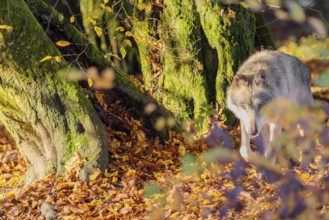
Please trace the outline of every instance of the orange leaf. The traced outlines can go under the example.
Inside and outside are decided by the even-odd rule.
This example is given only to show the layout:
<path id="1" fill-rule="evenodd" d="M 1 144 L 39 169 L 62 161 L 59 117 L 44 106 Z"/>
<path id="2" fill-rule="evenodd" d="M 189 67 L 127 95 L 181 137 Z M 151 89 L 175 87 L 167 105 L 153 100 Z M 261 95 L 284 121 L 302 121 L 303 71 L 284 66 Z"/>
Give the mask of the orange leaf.
<path id="1" fill-rule="evenodd" d="M 59 41 L 58 42 L 57 40 L 56 45 L 62 47 L 66 47 L 70 45 L 71 43 L 67 41 L 63 40 Z"/>

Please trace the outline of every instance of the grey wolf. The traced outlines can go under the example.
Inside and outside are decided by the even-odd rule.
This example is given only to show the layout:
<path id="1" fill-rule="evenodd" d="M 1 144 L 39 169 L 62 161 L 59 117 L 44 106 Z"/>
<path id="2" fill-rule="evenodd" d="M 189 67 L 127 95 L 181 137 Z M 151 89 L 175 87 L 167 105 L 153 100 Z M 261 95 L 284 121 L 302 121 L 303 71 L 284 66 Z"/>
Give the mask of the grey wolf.
<path id="1" fill-rule="evenodd" d="M 268 159 L 275 162 L 275 151 L 273 147 L 273 143 L 280 134 L 282 130 L 282 126 L 279 121 L 279 114 L 269 119 L 261 113 L 261 110 L 272 101 L 280 98 L 287 99 L 293 103 L 299 105 L 311 105 L 313 101 L 310 85 L 311 81 L 311 77 L 309 69 L 297 58 L 278 51 L 273 51 L 265 50 L 256 53 L 247 59 L 241 66 L 227 90 L 227 106 L 235 115 L 240 120 L 241 136 L 241 141 L 240 154 L 248 163 L 255 154 L 250 147 L 250 140 L 255 138 L 260 135 L 263 140 L 264 146 L 263 155 Z"/>

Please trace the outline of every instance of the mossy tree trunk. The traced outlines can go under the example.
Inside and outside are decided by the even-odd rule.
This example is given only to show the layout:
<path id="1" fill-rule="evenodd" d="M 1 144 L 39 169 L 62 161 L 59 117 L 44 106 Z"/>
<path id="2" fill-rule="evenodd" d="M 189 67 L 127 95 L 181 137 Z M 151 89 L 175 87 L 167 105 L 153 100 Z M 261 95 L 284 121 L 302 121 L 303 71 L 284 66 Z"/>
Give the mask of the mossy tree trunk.
<path id="1" fill-rule="evenodd" d="M 64 61 L 57 63 L 54 59 L 43 62 L 39 62 L 46 55 L 57 56 L 61 55 L 31 12 L 24 0 L 11 0 L 9 1 L 0 1 L 0 23 L 14 27 L 11 31 L 0 30 L 0 120 L 12 135 L 25 159 L 28 165 L 27 182 L 40 178 L 50 172 L 61 172 L 65 163 L 75 152 L 79 152 L 87 161 L 81 174 L 87 173 L 94 167 L 98 167 L 103 170 L 107 167 L 108 159 L 107 140 L 103 125 L 99 119 L 93 107 L 80 88 L 77 83 L 68 82 L 57 76 L 60 71 L 67 70 L 68 64 Z"/>
<path id="2" fill-rule="evenodd" d="M 221 108 L 225 109 L 225 95 L 226 87 L 232 79 L 238 67 L 252 51 L 253 47 L 255 27 L 255 20 L 252 12 L 238 5 L 223 5 L 203 0 L 165 0 L 155 3 L 150 0 L 143 0 L 136 3 L 134 10 L 134 36 L 138 45 L 142 67 L 142 71 L 146 87 L 154 97 L 177 116 L 186 114 L 197 122 L 198 128 L 203 129 L 207 128 L 210 105 L 218 103 Z"/>
<path id="3" fill-rule="evenodd" d="M 166 118 L 171 117 L 171 113 L 159 106 L 150 114 L 145 114 L 144 107 L 150 103 L 157 104 L 155 100 L 139 90 L 136 86 L 120 68 L 110 66 L 111 64 L 97 48 L 91 43 L 61 15 L 49 6 L 42 0 L 9 0 L 0 2 L 0 24 L 10 25 L 14 30 L 0 30 L 0 120 L 12 135 L 28 164 L 28 172 L 26 182 L 28 183 L 51 172 L 60 173 L 68 159 L 76 152 L 87 160 L 81 173 L 80 177 L 86 180 L 88 175 L 92 168 L 97 167 L 103 170 L 107 167 L 108 160 L 107 141 L 104 127 L 99 118 L 108 126 L 114 129 L 129 130 L 129 125 L 125 124 L 106 109 L 106 105 L 113 103 L 118 99 L 128 107 L 133 109 L 132 115 L 143 123 L 150 132 L 150 136 L 157 135 L 165 137 L 166 131 L 154 131 L 151 126 L 161 117 Z M 66 81 L 62 76 L 68 73 L 69 66 L 76 66 L 80 68 L 86 68 L 94 66 L 101 70 L 107 68 L 113 68 L 116 74 L 115 87 L 108 91 L 100 91 L 88 90 L 89 101 L 77 83 Z M 65 40 L 71 42 L 70 46 L 62 48 L 53 44 L 60 40 Z M 60 58 L 62 62 L 57 62 L 53 58 L 44 62 L 39 61 L 47 56 Z M 97 110 L 96 113 L 90 101 L 90 99 Z"/>

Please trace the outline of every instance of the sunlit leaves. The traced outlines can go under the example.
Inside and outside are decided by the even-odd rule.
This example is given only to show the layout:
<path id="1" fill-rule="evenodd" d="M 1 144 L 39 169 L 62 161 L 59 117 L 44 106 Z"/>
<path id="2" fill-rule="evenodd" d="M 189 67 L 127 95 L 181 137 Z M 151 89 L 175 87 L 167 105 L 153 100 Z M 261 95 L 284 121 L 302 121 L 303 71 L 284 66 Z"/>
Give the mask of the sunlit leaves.
<path id="1" fill-rule="evenodd" d="M 124 42 L 126 44 L 131 47 L 132 47 L 132 44 L 130 40 L 129 39 L 125 39 Z"/>
<path id="2" fill-rule="evenodd" d="M 95 19 L 93 19 L 90 17 L 88 18 L 89 22 L 93 25 L 97 25 L 95 24 L 97 23 Z"/>
<path id="3" fill-rule="evenodd" d="M 40 62 L 44 62 L 44 61 L 52 59 L 54 57 L 47 55 L 49 56 L 46 56 L 40 60 Z"/>
<path id="4" fill-rule="evenodd" d="M 118 108 L 121 114 L 116 114 L 120 119 L 130 123 L 131 129 L 128 133 L 108 128 L 109 148 L 111 155 L 111 161 L 106 172 L 102 173 L 97 169 L 93 170 L 89 176 L 89 182 L 82 182 L 76 177 L 85 161 L 79 154 L 74 154 L 72 160 L 68 160 L 69 170 L 56 178 L 48 177 L 21 190 L 19 194 L 11 190 L 3 195 L 0 199 L 4 216 L 17 216 L 21 219 L 28 219 L 28 216 L 40 216 L 40 205 L 45 201 L 52 206 L 60 218 L 67 219 L 149 219 L 202 219 L 206 216 L 210 219 L 261 219 L 266 214 L 271 213 L 272 218 L 279 219 L 285 206 L 282 201 L 289 201 L 293 211 L 301 201 L 306 200 L 311 203 L 309 209 L 319 214 L 312 204 L 327 204 L 317 198 L 321 195 L 328 196 L 327 189 L 323 187 L 328 174 L 328 170 L 318 171 L 321 166 L 321 158 L 317 158 L 310 171 L 297 167 L 289 169 L 283 168 L 278 172 L 283 178 L 274 184 L 268 183 L 262 172 L 239 160 L 236 149 L 232 151 L 220 148 L 209 149 L 201 139 L 193 145 L 187 144 L 181 134 L 172 132 L 164 145 L 147 137 L 143 131 L 141 122 L 129 118 L 123 109 Z M 2 160 L 1 170 L 13 160 Z M 0 144 L 0 158 L 9 150 L 2 150 L 4 145 Z M 181 159 L 178 149 L 185 153 L 190 151 Z M 235 157 L 234 162 L 226 160 Z M 231 134 L 237 136 L 235 129 Z M 0 184 L 1 176 L 5 172 L 0 172 Z M 182 167 L 178 168 L 181 160 Z M 114 105 L 107 108 L 116 108 Z"/>
<path id="5" fill-rule="evenodd" d="M 100 7 L 110 13 L 112 12 L 112 8 L 108 6 L 104 5 L 106 4 L 101 3 L 100 6 Z"/>
<path id="6" fill-rule="evenodd" d="M 103 33 L 103 32 L 102 28 L 101 28 L 97 26 L 96 27 L 95 25 L 94 30 L 99 38 L 100 37 L 101 37 Z"/>
<path id="7" fill-rule="evenodd" d="M 3 24 L 1 25 L 0 26 L 0 30 L 4 30 L 11 31 L 13 30 L 13 27 L 8 25 Z"/>
<path id="8" fill-rule="evenodd" d="M 132 32 L 128 31 L 124 33 L 126 34 L 125 35 L 129 37 L 133 36 Z"/>
<path id="9" fill-rule="evenodd" d="M 123 32 L 124 30 L 125 29 L 121 26 L 120 26 L 115 29 L 118 31 Z"/>
<path id="10" fill-rule="evenodd" d="M 58 63 L 62 62 L 62 58 L 59 56 L 52 56 L 48 55 L 44 57 L 38 62 L 42 62 L 41 63 L 46 61 L 49 60 L 53 59 Z"/>
<path id="11" fill-rule="evenodd" d="M 127 53 L 126 52 L 125 48 L 123 47 L 121 47 L 120 50 L 121 56 L 123 60 L 125 58 Z"/>
<path id="12" fill-rule="evenodd" d="M 88 86 L 91 87 L 92 87 L 93 83 L 92 79 L 89 77 L 87 81 L 88 82 Z"/>
<path id="13" fill-rule="evenodd" d="M 60 56 L 55 56 L 54 58 L 57 63 L 63 62 L 62 61 L 62 60 Z"/>
<path id="14" fill-rule="evenodd" d="M 63 40 L 59 41 L 58 42 L 57 40 L 56 45 L 62 47 L 66 47 L 70 45 L 71 45 L 71 43 L 67 41 Z"/>
<path id="15" fill-rule="evenodd" d="M 69 20 L 71 22 L 69 23 L 74 23 L 75 21 L 75 17 L 73 16 L 71 16 Z"/>

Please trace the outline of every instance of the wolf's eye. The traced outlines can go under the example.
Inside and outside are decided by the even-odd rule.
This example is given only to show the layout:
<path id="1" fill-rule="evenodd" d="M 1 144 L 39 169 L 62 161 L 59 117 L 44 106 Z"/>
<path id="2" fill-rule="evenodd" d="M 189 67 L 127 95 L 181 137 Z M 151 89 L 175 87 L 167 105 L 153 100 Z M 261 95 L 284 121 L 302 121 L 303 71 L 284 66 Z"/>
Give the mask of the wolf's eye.
<path id="1" fill-rule="evenodd" d="M 245 106 L 244 104 L 240 106 L 244 109 L 246 109 L 246 105 Z"/>

